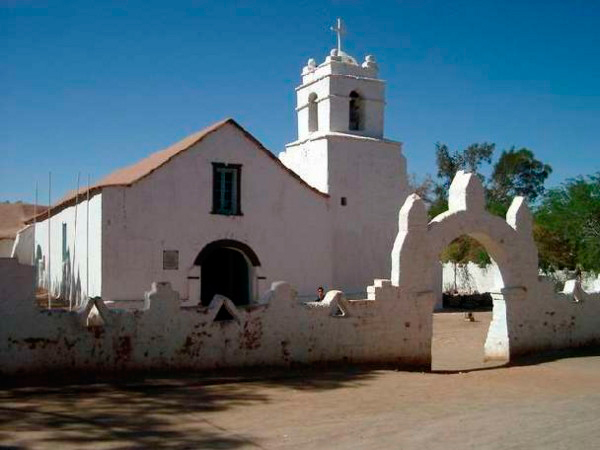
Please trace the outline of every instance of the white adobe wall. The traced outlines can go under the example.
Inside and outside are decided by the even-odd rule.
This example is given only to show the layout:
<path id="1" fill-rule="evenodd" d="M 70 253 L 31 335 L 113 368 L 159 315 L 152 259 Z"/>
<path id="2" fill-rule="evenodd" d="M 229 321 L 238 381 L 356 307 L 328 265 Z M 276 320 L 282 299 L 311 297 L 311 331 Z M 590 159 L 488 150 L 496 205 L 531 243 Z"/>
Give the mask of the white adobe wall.
<path id="1" fill-rule="evenodd" d="M 92 299 L 80 310 L 38 310 L 31 298 L 14 297 L 14 290 L 5 291 L 0 286 L 0 375 L 62 371 L 97 371 L 190 369 L 197 370 L 230 367 L 308 364 L 331 362 L 358 363 L 385 363 L 404 366 L 428 366 L 430 362 L 430 335 L 419 325 L 427 303 L 421 298 L 399 298 L 397 289 L 391 287 L 389 281 L 378 281 L 373 287 L 371 300 L 346 300 L 340 291 L 329 291 L 322 303 L 299 303 L 291 286 L 283 282 L 274 283 L 260 304 L 238 309 L 225 297 L 216 296 L 208 307 L 181 308 L 180 297 L 166 284 L 155 284 L 152 292 L 147 295 L 144 311 L 130 312 L 108 309 L 100 299 Z M 224 306 L 234 319 L 226 321 L 215 321 L 215 316 Z M 95 305 L 99 314 L 89 315 Z M 0 275 L 4 269 L 0 259 Z"/>
<path id="2" fill-rule="evenodd" d="M 33 261 L 34 247 L 34 229 L 33 225 L 28 225 L 19 231 L 15 240 L 13 246 L 10 256 L 17 259 L 20 264 L 26 264 L 31 265 L 35 262 Z"/>
<path id="3" fill-rule="evenodd" d="M 481 293 L 488 292 L 492 292 L 501 279 L 501 275 L 498 266 L 493 262 L 485 267 L 481 267 L 474 263 L 468 262 L 466 269 L 468 272 L 468 280 L 465 276 L 465 268 L 460 266 L 457 270 L 457 284 L 459 292 L 470 293 L 474 291 Z M 583 289 L 589 292 L 596 292 L 600 291 L 600 275 L 592 273 L 583 273 L 581 285 Z M 442 284 L 444 291 L 451 289 L 454 285 L 454 265 L 446 262 L 443 266 L 443 279 Z M 564 283 L 568 280 L 575 279 L 575 271 L 564 270 L 555 272 L 551 275 L 547 276 L 540 272 L 540 276 L 545 278 L 548 277 Z"/>
<path id="4" fill-rule="evenodd" d="M 398 205 L 402 204 L 409 192 L 406 174 L 406 162 L 401 150 L 401 143 L 358 137 L 332 136 L 327 139 L 329 146 L 329 178 L 333 220 L 333 250 L 336 263 L 334 267 L 334 280 L 338 286 L 343 286 L 346 292 L 362 291 L 375 278 L 387 278 L 391 270 L 391 262 L 389 255 L 398 231 L 397 218 Z M 346 197 L 346 206 L 341 205 L 341 197 Z"/>
<path id="5" fill-rule="evenodd" d="M 332 256 L 329 225 L 329 204 L 327 198 L 316 193 L 293 177 L 253 143 L 236 126 L 228 125 L 204 138 L 200 144 L 180 154 L 159 169 L 130 187 L 113 187 L 103 189 L 103 287 L 102 296 L 104 300 L 140 300 L 152 281 L 169 281 L 184 299 L 189 297 L 187 279 L 196 257 L 207 244 L 220 239 L 232 239 L 243 242 L 252 248 L 262 263 L 254 275 L 267 278 L 258 281 L 257 293 L 265 292 L 274 280 L 286 279 L 296 287 L 301 295 L 314 295 L 317 285 L 332 286 Z M 212 162 L 242 164 L 241 209 L 244 216 L 228 216 L 212 214 Z M 179 250 L 179 270 L 163 270 L 162 260 L 163 250 Z"/>
<path id="6" fill-rule="evenodd" d="M 35 374 L 57 371 L 80 372 L 143 370 L 203 370 L 230 367 L 317 364 L 329 362 L 392 364 L 396 366 L 428 367 L 431 362 L 432 312 L 435 299 L 431 291 L 407 292 L 385 280 L 377 280 L 368 289 L 370 298 L 363 300 L 347 300 L 341 291 L 330 291 L 321 303 L 299 303 L 292 287 L 284 282 L 274 283 L 259 304 L 238 308 L 223 296 L 216 296 L 208 307 L 182 307 L 179 295 L 166 283 L 156 283 L 146 296 L 144 310 L 135 312 L 108 309 L 100 299 L 91 299 L 79 310 L 39 310 L 33 299 L 33 267 L 19 266 L 14 259 L 0 259 L 0 375 Z M 535 297 L 517 299 L 509 295 L 505 305 L 518 301 L 522 302 L 519 318 L 512 314 L 508 326 L 508 332 L 519 353 L 575 347 L 600 343 L 600 294 L 590 295 L 579 293 L 586 299 L 575 303 L 569 294 L 553 294 L 541 286 L 534 291 Z M 215 321 L 216 315 L 223 307 L 230 313 L 231 320 Z"/>
<path id="7" fill-rule="evenodd" d="M 102 194 L 98 193 L 89 199 L 89 244 L 87 240 L 87 200 L 80 201 L 77 207 L 77 233 L 75 237 L 75 206 L 69 206 L 50 217 L 51 246 L 50 263 L 52 291 L 55 295 L 70 289 L 65 274 L 73 273 L 75 281 L 74 290 L 76 298 L 82 298 L 88 295 L 93 297 L 102 295 L 102 273 L 101 269 L 102 253 Z M 41 250 L 42 259 L 38 266 L 38 284 L 47 288 L 48 280 L 48 219 L 38 221 L 35 227 L 35 247 Z M 67 223 L 67 244 L 68 258 L 67 262 L 63 264 L 62 235 L 62 223 Z M 86 284 L 87 277 L 87 264 L 89 264 L 89 288 Z M 89 245 L 89 258 L 86 252 L 87 248 L 86 244 Z"/>
<path id="8" fill-rule="evenodd" d="M 406 173 L 406 161 L 401 150 L 401 144 L 397 142 L 337 133 L 317 134 L 309 141 L 289 144 L 279 156 L 284 163 L 312 185 L 330 195 L 331 211 L 331 230 L 333 243 L 334 267 L 333 279 L 335 287 L 342 289 L 348 294 L 362 292 L 372 279 L 386 277 L 391 271 L 389 252 L 397 232 L 397 206 L 404 201 L 409 192 Z M 341 205 L 342 196 L 346 199 L 346 206 Z"/>
<path id="9" fill-rule="evenodd" d="M 322 133 L 315 136 L 313 140 L 289 144 L 286 147 L 286 151 L 280 153 L 278 156 L 283 164 L 302 177 L 303 180 L 320 191 L 325 193 L 329 192 L 329 182 L 328 178 L 329 164 L 327 149 L 327 140 L 317 138 L 325 135 Z"/>
<path id="10" fill-rule="evenodd" d="M 473 262 L 469 262 L 465 267 L 457 267 L 456 276 L 456 282 L 459 293 L 465 293 L 469 294 L 475 292 L 481 293 L 492 292 L 501 279 L 501 275 L 498 266 L 493 262 L 484 267 L 479 266 Z M 445 263 L 443 266 L 443 274 L 442 287 L 444 291 L 452 289 L 454 285 L 455 273 L 454 263 Z M 468 274 L 468 278 L 465 274 L 465 269 Z"/>

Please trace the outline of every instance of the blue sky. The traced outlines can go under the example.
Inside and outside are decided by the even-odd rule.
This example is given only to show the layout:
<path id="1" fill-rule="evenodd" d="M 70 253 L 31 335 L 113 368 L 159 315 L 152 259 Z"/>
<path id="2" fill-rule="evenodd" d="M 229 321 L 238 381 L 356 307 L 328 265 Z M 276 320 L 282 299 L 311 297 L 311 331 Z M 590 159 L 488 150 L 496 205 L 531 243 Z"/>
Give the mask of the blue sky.
<path id="1" fill-rule="evenodd" d="M 367 54 L 375 54 L 387 86 L 386 137 L 404 142 L 409 173 L 435 173 L 435 141 L 445 142 L 453 149 L 484 141 L 497 143 L 497 152 L 512 145 L 531 148 L 537 157 L 555 169 L 548 183 L 555 186 L 567 178 L 600 171 L 600 31 L 600 2 L 594 1 L 324 1 L 265 2 L 139 1 L 68 1 L 0 0 L 0 154 L 0 200 L 34 200 L 35 181 L 40 183 L 40 202 L 47 202 L 47 171 L 53 171 L 53 200 L 76 186 L 77 173 L 97 179 L 117 168 L 129 164 L 222 118 L 233 117 L 275 154 L 296 137 L 294 88 L 299 84 L 301 68 L 310 56 L 321 62 L 335 44 L 335 36 L 328 28 L 341 16 L 348 29 L 343 48 L 360 60 Z"/>

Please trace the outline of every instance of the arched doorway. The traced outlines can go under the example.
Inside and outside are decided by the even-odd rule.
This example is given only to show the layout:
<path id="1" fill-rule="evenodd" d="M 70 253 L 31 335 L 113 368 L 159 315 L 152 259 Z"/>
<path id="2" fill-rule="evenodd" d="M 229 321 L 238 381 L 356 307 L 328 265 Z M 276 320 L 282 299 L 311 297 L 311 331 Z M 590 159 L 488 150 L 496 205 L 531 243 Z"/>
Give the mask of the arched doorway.
<path id="1" fill-rule="evenodd" d="M 200 267 L 200 299 L 202 305 L 208 305 L 216 294 L 228 297 L 235 305 L 245 305 L 250 303 L 254 292 L 255 267 L 260 265 L 260 261 L 252 249 L 245 244 L 232 240 L 219 240 L 208 244 L 198 255 L 193 265 Z"/>
<path id="2" fill-rule="evenodd" d="M 431 371 L 459 371 L 501 366 L 508 362 L 508 352 L 502 357 L 490 359 L 486 356 L 485 347 L 493 313 L 493 296 L 500 294 L 504 285 L 498 266 L 478 240 L 466 235 L 461 235 L 453 240 L 443 250 L 436 265 L 440 272 L 436 284 L 439 289 L 436 293 L 437 302 L 433 312 L 431 359 Z M 506 322 L 505 311 L 501 308 L 496 311 L 497 322 Z M 508 347 L 508 335 L 504 332 L 500 339 L 504 345 Z"/>

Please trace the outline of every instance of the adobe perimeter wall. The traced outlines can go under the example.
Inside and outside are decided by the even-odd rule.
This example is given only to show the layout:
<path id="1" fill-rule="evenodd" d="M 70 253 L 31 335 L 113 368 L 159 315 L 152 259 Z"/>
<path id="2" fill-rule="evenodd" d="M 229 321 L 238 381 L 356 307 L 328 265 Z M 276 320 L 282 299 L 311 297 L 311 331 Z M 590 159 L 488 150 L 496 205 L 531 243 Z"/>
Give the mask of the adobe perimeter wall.
<path id="1" fill-rule="evenodd" d="M 415 195 L 410 195 L 399 213 L 399 231 L 391 255 L 391 280 L 375 280 L 365 300 L 347 300 L 341 291 L 329 291 L 322 302 L 300 303 L 294 290 L 287 282 L 276 282 L 256 304 L 237 308 L 229 299 L 216 295 L 209 306 L 185 307 L 168 282 L 156 283 L 146 296 L 143 311 L 110 310 L 100 299 L 90 299 L 78 310 L 39 310 L 34 299 L 34 267 L 19 264 L 16 259 L 0 258 L 0 376 L 53 371 L 100 371 L 189 369 L 198 370 L 230 367 L 333 363 L 388 363 L 405 366 L 428 366 L 431 361 L 432 313 L 436 299 L 434 264 L 440 251 L 457 236 L 468 234 L 480 239 L 498 263 L 502 280 L 492 294 L 494 305 L 493 316 L 485 346 L 487 358 L 508 358 L 527 353 L 600 344 L 600 293 L 586 293 L 577 280 L 567 281 L 564 292 L 554 293 L 552 281 L 538 279 L 535 248 L 531 235 L 531 215 L 522 199 L 516 199 L 508 212 L 506 221 L 489 215 L 483 208 L 482 187 L 476 176 L 459 172 L 451 189 L 450 210 L 429 223 L 423 202 Z"/>
<path id="2" fill-rule="evenodd" d="M 245 308 L 237 308 L 227 298 L 216 296 L 208 307 L 181 307 L 179 296 L 167 283 L 155 283 L 151 292 L 147 294 L 145 310 L 131 312 L 109 309 L 98 299 L 92 299 L 81 310 L 40 310 L 34 303 L 31 292 L 0 289 L 0 375 L 35 374 L 56 371 L 101 371 L 190 369 L 198 370 L 228 367 L 312 364 L 331 362 L 362 363 L 391 363 L 410 366 L 428 366 L 430 362 L 430 337 L 420 323 L 426 321 L 434 299 L 400 299 L 389 281 L 380 280 L 370 290 L 372 299 L 347 301 L 340 291 L 330 291 L 321 303 L 299 303 L 291 286 L 283 282 L 275 283 L 259 303 Z M 33 272 L 30 267 L 15 265 L 10 270 Z M 0 284 L 6 285 L 6 279 L 3 271 Z"/>

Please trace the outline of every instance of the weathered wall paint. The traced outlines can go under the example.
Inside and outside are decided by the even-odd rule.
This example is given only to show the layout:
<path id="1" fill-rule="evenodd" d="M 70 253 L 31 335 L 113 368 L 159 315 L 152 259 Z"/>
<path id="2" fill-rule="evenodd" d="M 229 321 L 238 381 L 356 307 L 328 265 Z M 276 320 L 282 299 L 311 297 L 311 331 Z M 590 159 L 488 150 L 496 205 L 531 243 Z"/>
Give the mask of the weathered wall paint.
<path id="1" fill-rule="evenodd" d="M 185 307 L 168 282 L 155 283 L 141 311 L 110 310 L 101 299 L 92 299 L 78 310 L 39 310 L 33 298 L 34 267 L 21 265 L 14 259 L 0 259 L 0 374 L 10 375 L 58 370 L 108 371 L 151 369 L 210 369 L 224 367 L 306 364 L 333 362 L 364 363 L 389 363 L 408 366 L 427 366 L 431 360 L 432 312 L 436 299 L 433 283 L 440 281 L 434 269 L 440 250 L 457 236 L 464 234 L 477 236 L 498 263 L 502 284 L 495 286 L 493 318 L 485 344 L 486 357 L 504 359 L 527 353 L 600 344 L 600 293 L 586 293 L 577 281 L 568 282 L 563 292 L 555 293 L 551 281 L 538 279 L 536 253 L 532 237 L 531 216 L 522 198 L 515 198 L 505 221 L 483 210 L 483 190 L 477 176 L 459 172 L 450 189 L 449 211 L 428 223 L 424 203 L 415 194 L 408 198 L 399 214 L 399 231 L 392 252 L 391 280 L 378 280 L 367 288 L 368 298 L 364 300 L 347 300 L 341 291 L 330 291 L 322 302 L 299 303 L 295 290 L 288 283 L 278 282 L 255 304 L 237 308 L 230 300 L 217 295 L 208 307 Z"/>
<path id="2" fill-rule="evenodd" d="M 101 300 L 92 299 L 85 307 L 77 311 L 56 310 L 46 311 L 40 310 L 22 294 L 9 298 L 19 298 L 19 307 L 2 297 L 0 308 L 2 324 L 0 331 L 0 374 L 37 373 L 58 370 L 78 370 L 205 369 L 248 366 L 306 364 L 329 362 L 368 363 L 390 363 L 425 366 L 429 364 L 429 341 L 419 322 L 418 302 L 414 298 L 398 302 L 397 290 L 390 289 L 389 282 L 379 283 L 375 300 L 346 300 L 340 291 L 330 291 L 321 303 L 299 303 L 289 283 L 274 283 L 261 304 L 238 308 L 225 297 L 216 296 L 208 307 L 181 308 L 178 294 L 166 283 L 154 284 L 154 290 L 147 295 L 145 310 L 134 312 L 107 309 Z M 220 321 L 215 319 L 222 307 L 228 311 L 232 320 Z"/>

